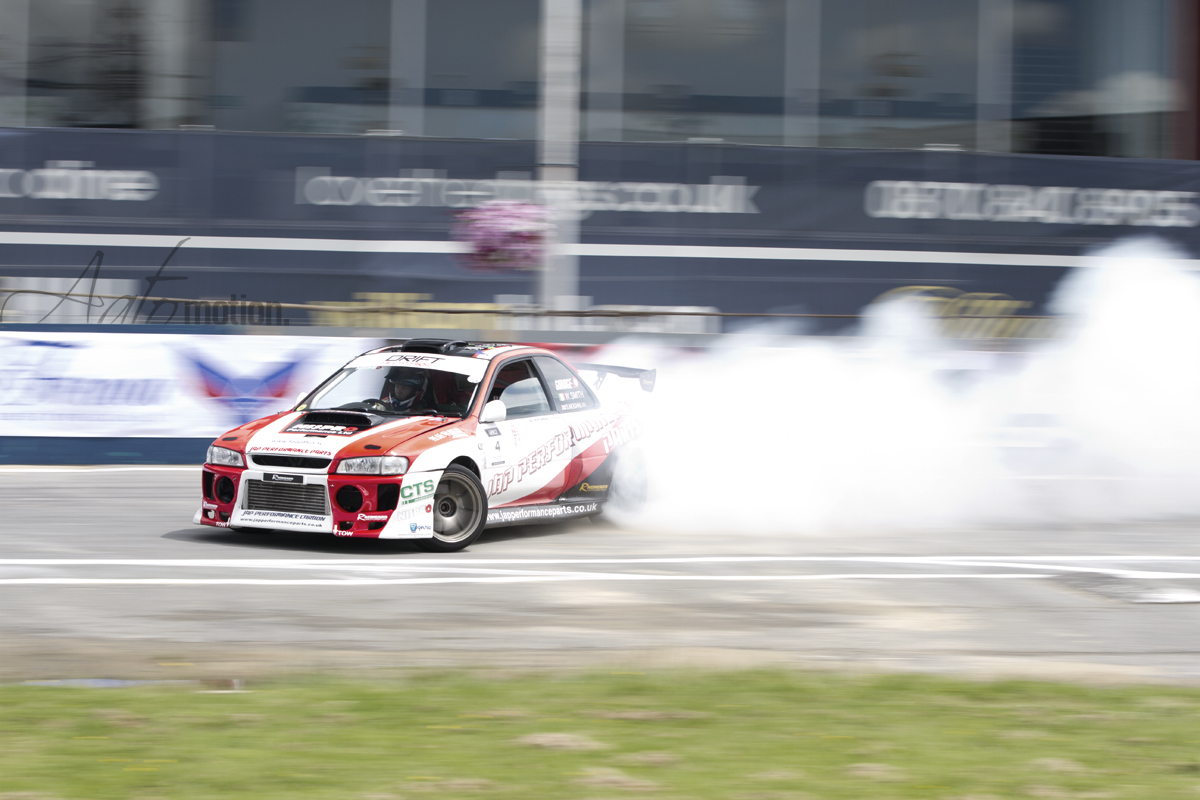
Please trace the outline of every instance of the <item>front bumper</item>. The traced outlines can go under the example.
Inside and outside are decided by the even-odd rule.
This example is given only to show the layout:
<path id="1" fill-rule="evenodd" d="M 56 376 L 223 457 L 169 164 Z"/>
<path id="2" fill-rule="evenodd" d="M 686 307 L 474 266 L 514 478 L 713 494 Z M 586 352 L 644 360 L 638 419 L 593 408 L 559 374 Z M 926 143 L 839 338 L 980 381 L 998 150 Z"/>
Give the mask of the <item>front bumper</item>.
<path id="1" fill-rule="evenodd" d="M 221 528 L 249 528 L 331 534 L 344 537 L 395 539 L 425 539 L 433 537 L 433 496 L 442 471 L 417 472 L 399 476 L 353 476 L 321 473 L 271 472 L 254 468 L 234 468 L 205 464 L 202 469 L 202 504 L 192 521 L 197 524 Z"/>

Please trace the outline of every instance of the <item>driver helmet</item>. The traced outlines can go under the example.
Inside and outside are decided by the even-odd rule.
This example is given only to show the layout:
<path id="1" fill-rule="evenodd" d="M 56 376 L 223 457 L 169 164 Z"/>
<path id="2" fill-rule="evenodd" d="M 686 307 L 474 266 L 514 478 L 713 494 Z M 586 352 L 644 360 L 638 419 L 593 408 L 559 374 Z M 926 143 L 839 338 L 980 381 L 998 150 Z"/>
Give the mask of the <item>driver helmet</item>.
<path id="1" fill-rule="evenodd" d="M 425 370 L 408 367 L 394 367 L 389 373 L 385 381 L 384 392 L 381 399 L 396 411 L 407 411 L 413 409 L 424 395 L 428 386 L 428 376 Z"/>

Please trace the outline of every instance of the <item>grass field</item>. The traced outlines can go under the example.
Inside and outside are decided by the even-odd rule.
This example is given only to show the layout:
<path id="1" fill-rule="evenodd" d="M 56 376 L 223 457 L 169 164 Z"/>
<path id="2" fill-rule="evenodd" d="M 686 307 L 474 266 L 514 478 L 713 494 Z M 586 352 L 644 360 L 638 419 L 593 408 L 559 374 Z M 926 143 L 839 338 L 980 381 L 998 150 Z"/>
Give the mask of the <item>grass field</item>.
<path id="1" fill-rule="evenodd" d="M 176 798 L 362 798 L 366 800 L 424 797 L 529 798 L 727 798 L 731 800 L 785 800 L 789 798 L 1200 798 L 1200 689 L 1153 687 L 1101 688 L 1026 682 L 963 682 L 916 676 L 856 677 L 784 672 L 707 673 L 493 674 L 457 672 L 365 680 L 321 678 L 252 684 L 243 692 L 211 692 L 196 684 L 90 689 L 19 685 L 0 687 L 0 798 L 129 799 Z"/>

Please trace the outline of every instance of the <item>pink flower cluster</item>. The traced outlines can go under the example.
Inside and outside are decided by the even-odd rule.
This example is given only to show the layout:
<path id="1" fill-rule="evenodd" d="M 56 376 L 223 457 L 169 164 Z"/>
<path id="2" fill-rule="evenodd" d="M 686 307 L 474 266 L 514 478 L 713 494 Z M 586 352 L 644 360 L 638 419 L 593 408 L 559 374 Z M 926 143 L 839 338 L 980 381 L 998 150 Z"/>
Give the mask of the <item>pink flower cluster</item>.
<path id="1" fill-rule="evenodd" d="M 506 200 L 485 201 L 477 207 L 459 213 L 453 234 L 454 238 L 469 245 L 466 258 L 470 266 L 480 269 L 501 270 L 537 270 L 541 265 L 547 237 L 551 230 L 546 208 L 540 205 Z"/>

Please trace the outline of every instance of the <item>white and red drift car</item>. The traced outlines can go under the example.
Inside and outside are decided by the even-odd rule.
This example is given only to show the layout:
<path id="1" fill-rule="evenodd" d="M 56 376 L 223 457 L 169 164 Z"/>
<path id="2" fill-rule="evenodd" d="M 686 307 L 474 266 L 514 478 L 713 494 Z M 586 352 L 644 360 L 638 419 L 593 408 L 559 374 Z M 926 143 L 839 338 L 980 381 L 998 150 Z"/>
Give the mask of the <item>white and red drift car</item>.
<path id="1" fill-rule="evenodd" d="M 345 537 L 412 539 L 425 549 L 447 553 L 468 547 L 486 527 L 596 515 L 620 488 L 614 478 L 618 459 L 636 446 L 637 421 L 625 411 L 604 409 L 593 390 L 574 369 L 549 351 L 531 346 L 475 344 L 449 340 L 411 339 L 399 345 L 373 350 L 354 359 L 288 411 L 250 422 L 221 436 L 210 446 L 202 474 L 202 501 L 194 523 L 230 529 L 318 532 Z M 639 379 L 644 390 L 653 390 L 655 372 L 597 365 L 580 365 L 581 370 Z"/>

